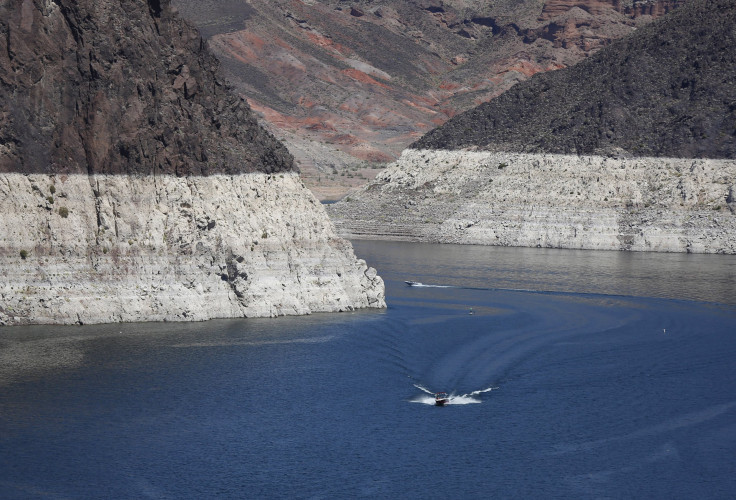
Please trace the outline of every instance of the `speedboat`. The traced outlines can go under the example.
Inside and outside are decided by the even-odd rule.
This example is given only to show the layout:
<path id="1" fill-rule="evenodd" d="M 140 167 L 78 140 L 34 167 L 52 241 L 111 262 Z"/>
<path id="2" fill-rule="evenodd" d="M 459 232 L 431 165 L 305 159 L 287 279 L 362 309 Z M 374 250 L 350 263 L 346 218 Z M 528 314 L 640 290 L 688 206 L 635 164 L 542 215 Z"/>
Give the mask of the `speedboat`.
<path id="1" fill-rule="evenodd" d="M 414 281 L 405 281 L 406 285 L 411 286 L 421 286 L 422 284 L 422 283 Z"/>
<path id="2" fill-rule="evenodd" d="M 435 394 L 435 405 L 438 406 L 445 406 L 448 402 L 449 404 L 449 397 L 447 393 L 443 392 L 440 392 Z"/>

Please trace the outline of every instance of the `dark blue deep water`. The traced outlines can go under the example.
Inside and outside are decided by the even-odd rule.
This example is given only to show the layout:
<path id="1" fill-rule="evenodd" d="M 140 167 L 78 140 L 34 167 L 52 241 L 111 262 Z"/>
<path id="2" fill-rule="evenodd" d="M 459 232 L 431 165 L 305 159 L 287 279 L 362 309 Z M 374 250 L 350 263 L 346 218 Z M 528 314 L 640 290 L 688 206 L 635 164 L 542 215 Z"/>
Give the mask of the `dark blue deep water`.
<path id="1" fill-rule="evenodd" d="M 736 495 L 736 261 L 735 257 L 520 249 L 355 241 L 356 253 L 377 268 L 387 283 L 388 310 L 270 319 L 254 319 L 185 324 L 141 324 L 0 329 L 0 498 L 596 498 L 731 499 Z M 433 407 L 428 391 L 448 391 L 454 398 L 448 407 Z M 403 279 L 453 287 L 406 287 Z"/>

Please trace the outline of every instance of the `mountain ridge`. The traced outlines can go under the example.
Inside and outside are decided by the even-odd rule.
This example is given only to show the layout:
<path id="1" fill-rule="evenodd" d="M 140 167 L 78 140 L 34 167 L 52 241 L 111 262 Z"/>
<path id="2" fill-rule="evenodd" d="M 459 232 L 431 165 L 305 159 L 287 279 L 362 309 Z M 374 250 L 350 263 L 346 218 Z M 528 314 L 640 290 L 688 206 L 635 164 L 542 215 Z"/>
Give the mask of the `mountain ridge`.
<path id="1" fill-rule="evenodd" d="M 497 98 L 455 117 L 415 142 L 412 149 L 442 149 L 477 148 L 497 151 L 549 153 L 602 154 L 631 154 L 645 156 L 732 158 L 736 156 L 736 60 L 736 2 L 732 0 L 710 0 L 688 3 L 667 16 L 604 49 L 575 66 L 552 73 L 539 75 L 511 89 Z"/>
<path id="2" fill-rule="evenodd" d="M 261 171 L 274 172 L 294 170 L 293 157 L 272 135 L 259 126 L 246 101 L 231 92 L 217 74 L 219 63 L 206 48 L 196 29 L 171 11 L 169 0 L 123 3 L 13 0 L 0 5 L 0 103 L 0 172 L 71 173 L 118 173 L 196 175 Z M 117 22 L 127 16 L 129 23 Z"/>

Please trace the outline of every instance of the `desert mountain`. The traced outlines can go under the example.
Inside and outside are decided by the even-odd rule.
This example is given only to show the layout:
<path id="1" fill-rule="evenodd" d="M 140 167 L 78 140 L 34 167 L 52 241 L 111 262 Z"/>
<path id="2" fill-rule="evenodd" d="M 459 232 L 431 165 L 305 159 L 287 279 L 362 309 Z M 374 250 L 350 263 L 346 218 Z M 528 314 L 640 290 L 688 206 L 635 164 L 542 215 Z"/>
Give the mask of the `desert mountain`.
<path id="1" fill-rule="evenodd" d="M 407 145 L 457 113 L 485 102 L 534 74 L 567 67 L 674 8 L 679 0 L 502 0 L 495 2 L 472 0 L 343 1 L 337 0 L 174 0 L 182 15 L 196 24 L 222 62 L 228 78 L 278 137 L 283 138 L 296 159 L 307 181 L 322 197 L 344 194 L 346 184 L 364 182 L 361 177 L 371 174 L 356 169 L 396 158 Z"/>
<path id="2" fill-rule="evenodd" d="M 185 321 L 232 317 L 270 316 L 384 306 L 383 282 L 365 262 L 356 258 L 348 241 L 337 238 L 323 208 L 303 184 L 285 147 L 259 126 L 245 99 L 230 92 L 217 75 L 217 63 L 195 28 L 175 14 L 166 0 L 4 0 L 0 5 L 0 277 L 0 325 L 150 321 Z"/>
<path id="3" fill-rule="evenodd" d="M 449 243 L 560 248 L 736 254 L 736 86 L 736 0 L 708 0 L 688 3 L 572 67 L 535 76 L 519 84 L 493 100 L 461 114 L 424 136 L 371 182 L 328 208 L 341 233 L 352 237 L 401 239 Z"/>
<path id="4" fill-rule="evenodd" d="M 493 100 L 455 117 L 414 144 L 414 148 L 451 149 L 474 147 L 498 151 L 570 153 L 582 154 L 619 152 L 623 150 L 636 156 L 665 156 L 695 158 L 736 158 L 736 0 L 704 0 L 689 2 L 661 20 L 641 28 L 628 37 L 613 44 L 575 66 L 556 72 L 536 76 Z"/>
<path id="5" fill-rule="evenodd" d="M 0 172 L 163 174 L 198 174 L 287 171 L 293 169 L 293 159 L 286 149 L 258 124 L 245 100 L 229 91 L 216 74 L 218 62 L 205 47 L 195 28 L 177 16 L 171 16 L 168 1 L 126 1 L 115 7 L 112 2 L 26 1 L 4 1 L 0 7 L 0 103 Z"/>

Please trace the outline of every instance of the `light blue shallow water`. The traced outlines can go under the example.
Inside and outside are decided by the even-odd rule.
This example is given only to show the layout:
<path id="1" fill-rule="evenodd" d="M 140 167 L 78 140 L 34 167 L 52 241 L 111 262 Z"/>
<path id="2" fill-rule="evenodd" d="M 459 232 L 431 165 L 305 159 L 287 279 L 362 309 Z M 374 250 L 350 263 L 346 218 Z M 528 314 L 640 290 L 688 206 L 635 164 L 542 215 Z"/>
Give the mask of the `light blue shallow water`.
<path id="1" fill-rule="evenodd" d="M 492 498 L 733 498 L 736 482 L 736 258 L 724 256 L 633 254 L 425 245 L 382 242 L 355 242 L 356 252 L 379 270 L 387 283 L 388 310 L 291 318 L 218 321 L 194 324 L 142 324 L 71 327 L 4 328 L 0 330 L 0 498 Z M 433 407 L 426 391 L 450 391 L 454 398 L 446 408 Z M 406 287 L 404 279 L 451 287 Z"/>

